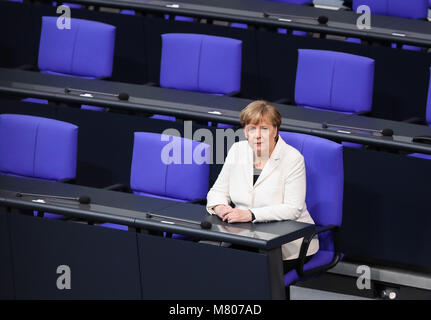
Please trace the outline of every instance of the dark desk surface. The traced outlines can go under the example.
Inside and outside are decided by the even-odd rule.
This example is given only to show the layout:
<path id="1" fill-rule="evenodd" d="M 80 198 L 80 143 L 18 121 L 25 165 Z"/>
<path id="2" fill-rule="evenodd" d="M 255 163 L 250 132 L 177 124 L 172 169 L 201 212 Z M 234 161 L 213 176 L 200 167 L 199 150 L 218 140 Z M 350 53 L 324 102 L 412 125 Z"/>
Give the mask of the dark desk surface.
<path id="1" fill-rule="evenodd" d="M 339 10 L 330 10 L 312 7 L 260 0 L 188 0 L 166 1 L 144 0 L 72 0 L 68 2 L 76 2 L 91 5 L 140 10 L 150 12 L 166 13 L 245 23 L 264 26 L 275 26 L 307 31 L 355 37 L 372 40 L 380 40 L 410 44 L 414 45 L 431 46 L 431 24 L 427 21 L 423 21 L 376 15 L 372 15 L 372 30 L 359 30 L 356 25 L 359 15 L 354 12 Z M 321 25 L 315 20 L 320 16 L 326 16 L 330 19 L 326 25 Z M 264 13 L 269 14 L 265 17 Z M 401 36 L 395 34 L 403 34 Z"/>
<path id="2" fill-rule="evenodd" d="M 94 105 L 119 109 L 171 115 L 184 119 L 214 121 L 239 125 L 239 116 L 241 111 L 251 100 L 232 97 L 220 96 L 140 85 L 100 80 L 92 80 L 44 74 L 28 71 L 0 68 L 0 93 L 17 95 L 23 97 L 35 97 L 49 99 L 54 101 Z M 282 115 L 282 121 L 281 130 L 310 134 L 330 139 L 360 143 L 407 151 L 431 154 L 431 145 L 411 142 L 414 136 L 431 135 L 431 128 L 426 126 L 360 116 L 343 115 L 338 113 L 300 108 L 281 104 L 275 104 Z M 326 129 L 322 128 L 322 123 L 326 123 L 379 130 L 390 127 L 394 132 L 394 137 L 384 137 L 379 134 L 344 133 L 330 128 Z M 130 95 L 129 101 L 123 101 L 108 96 L 95 94 L 93 98 L 83 97 L 76 93 L 66 94 L 64 90 L 65 87 L 108 93 L 116 93 L 125 92 Z"/>
<path id="3" fill-rule="evenodd" d="M 270 223 L 247 223 L 229 224 L 221 221 L 218 217 L 209 215 L 204 206 L 180 203 L 171 201 L 75 185 L 31 179 L 27 179 L 0 175 L 0 205 L 14 207 L 22 209 L 59 213 L 68 217 L 85 219 L 89 221 L 118 223 L 136 228 L 177 233 L 215 241 L 223 241 L 267 250 L 279 247 L 283 244 L 311 234 L 315 229 L 313 225 L 292 221 L 286 221 Z M 178 222 L 174 224 L 168 224 L 160 221 L 164 219 L 146 217 L 147 212 L 174 218 L 180 218 L 190 220 L 199 223 L 206 220 L 212 223 L 211 229 L 205 230 L 198 225 Z M 80 204 L 72 200 L 56 199 L 44 197 L 28 196 L 17 197 L 16 192 L 73 197 L 78 197 L 84 195 L 91 197 L 91 204 Z M 171 222 L 176 222 L 167 218 Z"/>

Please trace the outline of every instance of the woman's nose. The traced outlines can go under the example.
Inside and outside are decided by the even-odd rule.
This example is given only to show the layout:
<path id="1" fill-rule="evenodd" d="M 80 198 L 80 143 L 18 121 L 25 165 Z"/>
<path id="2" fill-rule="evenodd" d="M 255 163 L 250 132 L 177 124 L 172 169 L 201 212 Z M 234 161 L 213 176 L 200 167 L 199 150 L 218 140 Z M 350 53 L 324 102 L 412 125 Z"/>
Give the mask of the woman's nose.
<path id="1" fill-rule="evenodd" d="M 256 131 L 256 138 L 261 138 L 261 132 L 260 128 L 257 128 Z"/>

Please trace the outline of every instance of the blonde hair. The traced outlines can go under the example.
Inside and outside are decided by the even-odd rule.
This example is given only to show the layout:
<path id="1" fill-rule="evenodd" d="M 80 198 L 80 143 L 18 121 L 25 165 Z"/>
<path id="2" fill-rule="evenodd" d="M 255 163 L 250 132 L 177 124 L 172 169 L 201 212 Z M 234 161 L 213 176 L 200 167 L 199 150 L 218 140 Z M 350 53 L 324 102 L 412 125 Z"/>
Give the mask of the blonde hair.
<path id="1" fill-rule="evenodd" d="M 266 101 L 258 100 L 253 102 L 248 105 L 241 111 L 240 118 L 240 123 L 242 127 L 244 127 L 249 124 L 256 124 L 260 122 L 264 118 L 270 121 L 273 126 L 277 128 L 277 132 L 278 134 L 281 123 L 281 115 L 275 106 Z"/>

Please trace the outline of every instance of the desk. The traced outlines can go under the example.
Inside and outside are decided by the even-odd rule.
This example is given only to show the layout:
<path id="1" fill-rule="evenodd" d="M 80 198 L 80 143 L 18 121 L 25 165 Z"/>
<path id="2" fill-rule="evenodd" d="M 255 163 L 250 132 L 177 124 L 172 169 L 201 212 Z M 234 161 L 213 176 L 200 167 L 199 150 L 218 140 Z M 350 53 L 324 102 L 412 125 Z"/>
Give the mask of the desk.
<path id="1" fill-rule="evenodd" d="M 376 15 L 372 15 L 372 28 L 368 30 L 359 30 L 356 25 L 359 15 L 354 12 L 329 10 L 311 7 L 259 0 L 179 0 L 174 2 L 170 1 L 144 0 L 73 0 L 69 2 L 91 5 L 124 9 L 132 9 L 149 13 L 154 13 L 180 15 L 216 20 L 245 23 L 256 26 L 271 27 L 278 27 L 320 33 L 362 38 L 367 40 L 393 42 L 427 47 L 431 47 L 431 26 L 428 21 L 421 21 Z M 330 19 L 326 25 L 322 25 L 317 22 L 318 16 L 326 16 Z M 400 33 L 402 36 L 395 35 Z"/>
<path id="2" fill-rule="evenodd" d="M 239 125 L 239 116 L 242 109 L 253 100 L 222 96 L 216 96 L 200 93 L 146 86 L 99 80 L 92 80 L 44 74 L 28 71 L 0 68 L 0 93 L 28 97 L 28 96 L 47 99 L 58 102 L 95 105 L 122 110 L 173 115 L 181 119 L 222 122 Z M 282 116 L 281 130 L 298 132 L 340 141 L 347 141 L 409 152 L 417 152 L 431 154 L 431 145 L 411 142 L 414 136 L 431 135 L 431 128 L 425 126 L 359 116 L 344 115 L 339 113 L 307 109 L 279 104 L 275 104 Z M 323 123 L 379 130 L 386 128 L 394 129 L 394 137 L 384 137 L 379 134 L 348 134 L 334 130 L 321 128 Z M 85 89 L 98 92 L 114 94 L 126 91 L 131 97 L 126 101 L 104 95 L 94 94 L 94 98 L 83 97 L 76 93 L 65 94 L 65 87 L 77 89 Z"/>
<path id="3" fill-rule="evenodd" d="M 9 236 L 0 248 L 1 260 L 7 262 L 0 268 L 2 280 L 12 276 L 15 289 L 15 293 L 8 292 L 7 282 L 1 281 L 0 296 L 7 298 L 30 299 L 38 298 L 59 299 L 258 299 L 285 299 L 280 245 L 313 233 L 314 225 L 290 221 L 260 224 L 228 224 L 213 216 L 209 216 L 203 206 L 175 202 L 74 185 L 4 176 L 0 176 L 0 234 Z M 241 245 L 243 249 L 235 249 L 191 241 L 168 239 L 155 235 L 157 231 L 173 232 L 208 240 L 221 241 Z M 157 219 L 146 218 L 145 211 L 173 217 L 179 217 L 197 221 L 208 220 L 212 222 L 212 229 L 206 230 L 190 224 L 166 224 Z M 92 198 L 91 204 L 81 204 L 67 200 L 51 200 L 41 197 L 16 197 L 16 192 L 24 192 L 73 196 L 86 194 Z M 67 220 L 62 222 L 22 214 L 29 210 L 38 210 L 60 213 L 69 218 L 80 218 L 81 222 Z M 55 286 L 59 275 L 56 271 L 61 264 L 71 268 L 71 289 L 60 290 Z M 89 225 L 81 220 L 120 223 L 132 227 L 128 232 Z M 45 199 L 46 203 L 33 202 L 38 199 Z M 219 270 L 231 270 L 227 274 Z M 253 286 L 249 285 L 253 278 Z"/>

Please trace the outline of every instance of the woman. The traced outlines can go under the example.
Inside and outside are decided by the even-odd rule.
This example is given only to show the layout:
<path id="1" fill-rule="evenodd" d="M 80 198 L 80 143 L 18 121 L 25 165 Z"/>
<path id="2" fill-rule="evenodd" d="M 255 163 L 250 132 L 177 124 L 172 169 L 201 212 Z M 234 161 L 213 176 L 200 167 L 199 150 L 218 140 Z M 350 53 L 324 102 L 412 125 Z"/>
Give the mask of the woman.
<path id="1" fill-rule="evenodd" d="M 279 130 L 281 123 L 281 115 L 275 107 L 264 101 L 256 101 L 251 103 L 241 112 L 240 119 L 241 124 L 244 128 L 247 141 L 241 141 L 234 144 L 229 151 L 222 169 L 216 181 L 207 196 L 207 209 L 210 214 L 215 214 L 228 223 L 243 222 L 261 222 L 287 220 L 293 220 L 314 224 L 305 204 L 306 188 L 306 176 L 303 156 L 294 148 L 286 144 L 279 135 Z M 282 254 L 285 272 L 295 268 L 298 261 L 300 247 L 303 239 L 299 239 L 282 246 Z M 307 261 L 319 250 L 318 238 L 314 238 L 311 242 L 307 254 Z M 235 204 L 235 209 L 229 204 Z"/>

